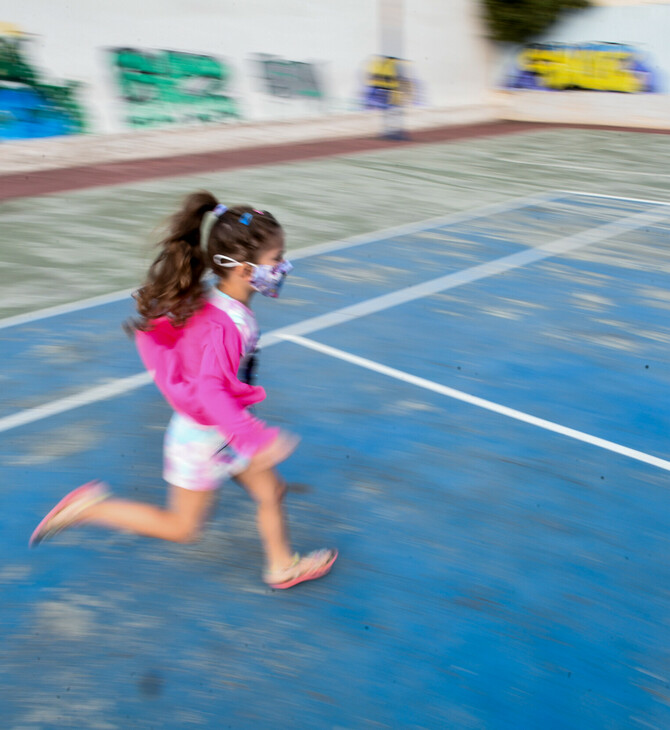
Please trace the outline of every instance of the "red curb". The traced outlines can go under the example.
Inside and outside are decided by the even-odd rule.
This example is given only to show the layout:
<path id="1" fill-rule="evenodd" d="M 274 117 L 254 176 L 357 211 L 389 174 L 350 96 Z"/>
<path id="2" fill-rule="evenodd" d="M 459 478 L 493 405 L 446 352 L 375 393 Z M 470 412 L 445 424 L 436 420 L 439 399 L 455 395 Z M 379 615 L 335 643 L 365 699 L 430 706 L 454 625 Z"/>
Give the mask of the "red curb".
<path id="1" fill-rule="evenodd" d="M 582 124 L 541 123 L 517 121 L 496 121 L 476 124 L 443 127 L 411 132 L 411 139 L 399 141 L 370 137 L 329 139 L 310 142 L 263 146 L 127 161 L 0 175 L 0 200 L 19 198 L 115 184 L 121 184 L 164 177 L 193 174 L 372 151 L 411 145 L 549 129 L 564 128 L 670 134 L 670 130 Z"/>

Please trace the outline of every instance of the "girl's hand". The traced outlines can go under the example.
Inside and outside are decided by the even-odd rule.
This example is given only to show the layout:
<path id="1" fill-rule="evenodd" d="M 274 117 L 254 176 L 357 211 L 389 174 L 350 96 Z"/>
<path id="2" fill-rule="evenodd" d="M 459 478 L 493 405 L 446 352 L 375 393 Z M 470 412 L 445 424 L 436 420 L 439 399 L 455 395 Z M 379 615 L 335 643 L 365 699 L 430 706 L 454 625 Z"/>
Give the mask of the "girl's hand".
<path id="1" fill-rule="evenodd" d="M 274 441 L 253 456 L 249 464 L 248 471 L 261 471 L 270 469 L 284 461 L 291 455 L 296 448 L 300 440 L 300 436 L 284 431 L 280 431 Z"/>

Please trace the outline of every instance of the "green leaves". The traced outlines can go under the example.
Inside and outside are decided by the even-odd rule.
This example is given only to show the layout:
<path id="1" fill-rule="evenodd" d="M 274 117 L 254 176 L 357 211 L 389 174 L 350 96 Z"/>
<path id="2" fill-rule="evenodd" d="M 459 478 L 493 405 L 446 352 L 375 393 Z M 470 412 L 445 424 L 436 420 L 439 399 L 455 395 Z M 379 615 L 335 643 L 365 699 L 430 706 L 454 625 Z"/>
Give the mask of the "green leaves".
<path id="1" fill-rule="evenodd" d="M 582 9 L 590 6 L 590 0 L 483 0 L 483 5 L 490 32 L 491 38 L 496 41 L 516 43 L 522 43 L 538 36 L 556 21 L 564 10 Z"/>

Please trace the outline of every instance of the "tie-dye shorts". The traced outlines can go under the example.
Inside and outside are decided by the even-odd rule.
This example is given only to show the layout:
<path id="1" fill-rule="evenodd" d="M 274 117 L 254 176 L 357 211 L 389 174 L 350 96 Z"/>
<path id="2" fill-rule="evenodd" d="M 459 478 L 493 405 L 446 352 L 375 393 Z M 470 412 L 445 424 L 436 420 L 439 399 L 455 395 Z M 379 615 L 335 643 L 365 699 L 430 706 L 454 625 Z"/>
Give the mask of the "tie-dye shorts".
<path id="1" fill-rule="evenodd" d="M 216 427 L 204 426 L 181 414 L 174 413 L 167 428 L 164 440 L 164 462 L 163 477 L 169 484 L 194 491 L 204 491 L 216 489 L 222 482 L 242 472 L 249 465 L 249 460 L 238 453 L 226 440 L 222 434 Z"/>

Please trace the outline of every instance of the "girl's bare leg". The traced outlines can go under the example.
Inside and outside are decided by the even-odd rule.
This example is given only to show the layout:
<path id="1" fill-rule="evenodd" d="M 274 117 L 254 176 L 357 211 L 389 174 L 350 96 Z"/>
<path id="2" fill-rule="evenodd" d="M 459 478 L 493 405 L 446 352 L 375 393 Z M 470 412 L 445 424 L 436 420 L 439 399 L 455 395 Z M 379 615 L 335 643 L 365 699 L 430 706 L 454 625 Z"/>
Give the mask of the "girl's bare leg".
<path id="1" fill-rule="evenodd" d="M 214 491 L 194 491 L 171 485 L 166 509 L 149 504 L 111 498 L 87 508 L 81 513 L 80 522 L 91 523 L 114 529 L 126 531 L 137 534 L 177 542 L 193 542 L 199 537 L 200 531 L 213 502 Z"/>
<path id="2" fill-rule="evenodd" d="M 286 490 L 285 483 L 273 468 L 259 470 L 252 467 L 237 476 L 236 480 L 245 487 L 257 504 L 257 525 L 266 555 L 267 567 L 269 571 L 283 570 L 292 564 L 294 556 L 289 540 L 283 505 L 283 500 Z"/>

